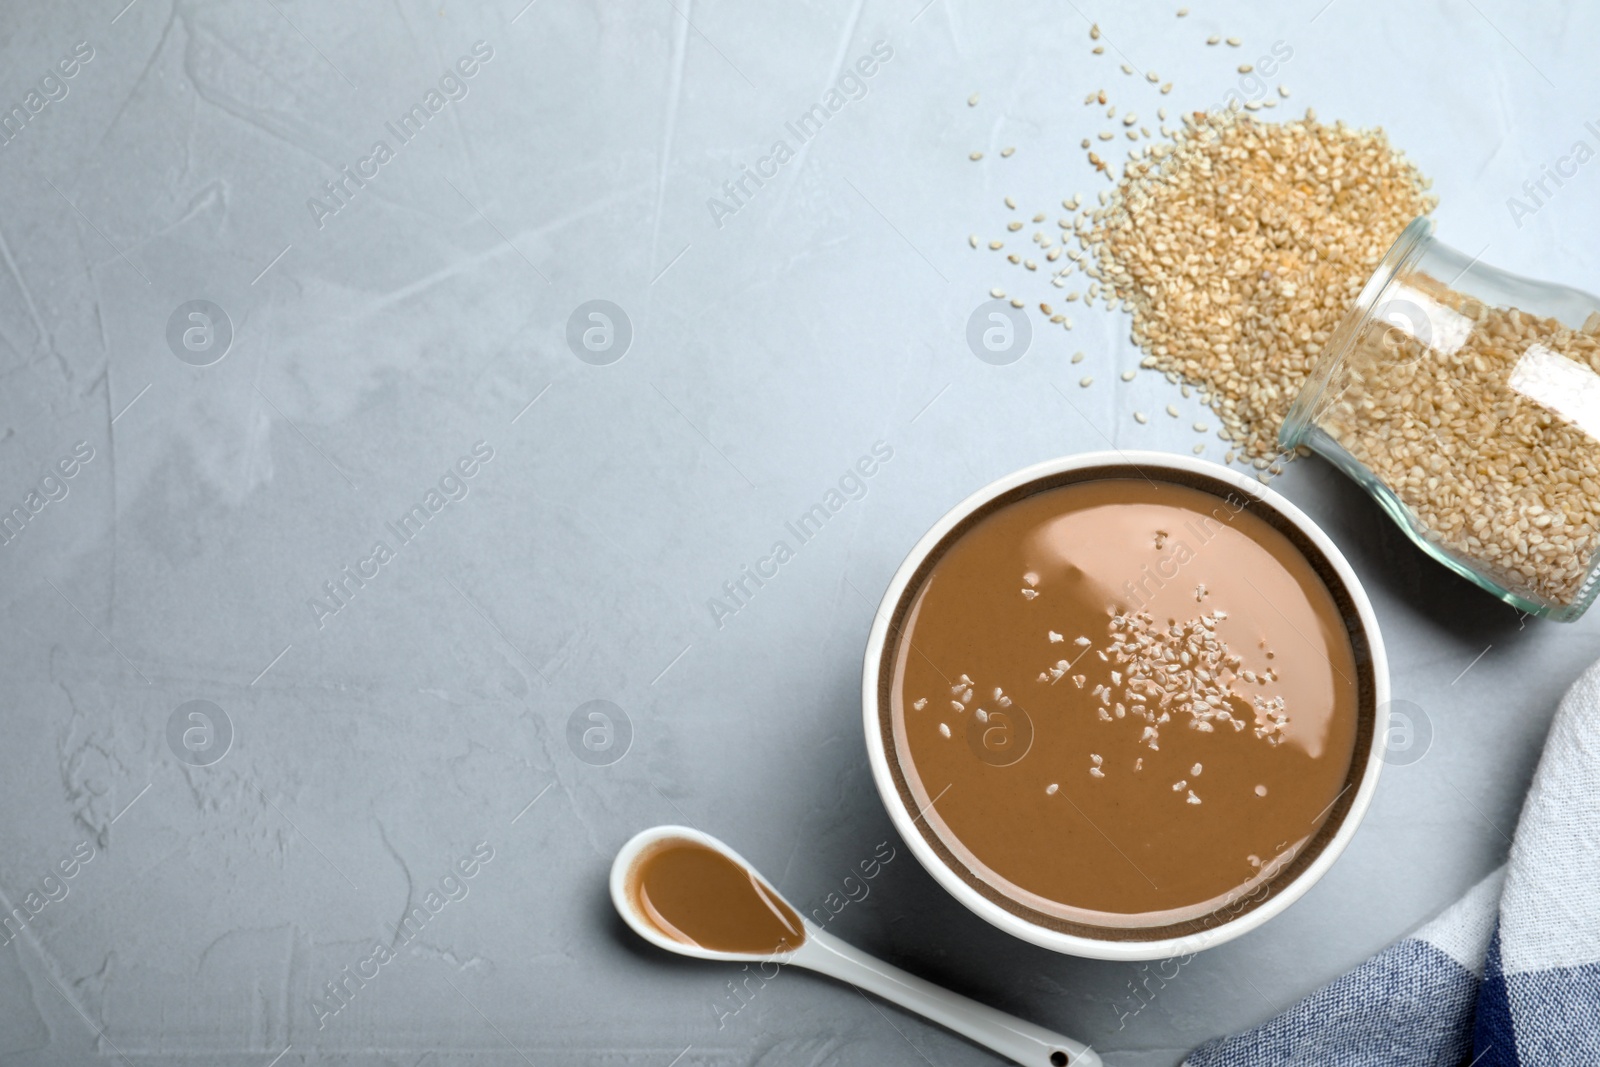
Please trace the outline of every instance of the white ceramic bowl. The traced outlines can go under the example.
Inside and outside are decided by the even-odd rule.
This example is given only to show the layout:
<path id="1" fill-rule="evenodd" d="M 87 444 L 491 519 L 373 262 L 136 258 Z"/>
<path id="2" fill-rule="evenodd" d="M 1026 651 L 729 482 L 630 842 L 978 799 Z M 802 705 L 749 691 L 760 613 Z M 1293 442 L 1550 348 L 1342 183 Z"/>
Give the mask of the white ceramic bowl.
<path id="1" fill-rule="evenodd" d="M 1033 944 L 1072 955 L 1113 960 L 1148 960 L 1178 956 L 1227 941 L 1254 929 L 1292 905 L 1326 872 L 1354 835 L 1370 803 L 1380 771 L 1388 725 L 1389 678 L 1383 644 L 1371 605 L 1350 565 L 1326 534 L 1304 513 L 1275 490 L 1220 464 L 1150 450 L 1084 453 L 1046 462 L 1010 474 L 977 491 L 945 514 L 915 545 L 888 585 L 869 636 L 863 675 L 864 724 L 868 754 L 877 787 L 894 825 L 922 865 L 956 899 L 991 924 Z M 892 681 L 891 636 L 920 579 L 919 570 L 963 520 L 996 501 L 1086 479 L 1132 476 L 1177 482 L 1225 497 L 1232 493 L 1246 500 L 1251 511 L 1285 533 L 1314 565 L 1344 611 L 1361 676 L 1358 697 L 1359 724 L 1352 766 L 1353 788 L 1342 793 L 1326 823 L 1306 847 L 1262 890 L 1197 920 L 1166 927 L 1071 932 L 1044 916 L 1030 920 L 1026 908 L 999 904 L 954 870 L 955 857 L 941 844 L 926 818 L 919 818 L 904 779 L 889 757 L 887 746 L 892 743 L 892 717 L 885 701 Z"/>

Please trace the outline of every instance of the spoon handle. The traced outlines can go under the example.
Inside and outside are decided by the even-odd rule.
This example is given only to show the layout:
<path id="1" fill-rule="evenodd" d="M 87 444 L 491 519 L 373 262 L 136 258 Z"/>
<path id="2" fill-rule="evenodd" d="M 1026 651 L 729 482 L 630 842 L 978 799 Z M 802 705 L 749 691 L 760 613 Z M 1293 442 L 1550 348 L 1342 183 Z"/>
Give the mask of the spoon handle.
<path id="1" fill-rule="evenodd" d="M 938 1023 L 1026 1067 L 1101 1067 L 1101 1058 L 1084 1044 L 949 991 L 883 962 L 808 924 L 805 942 L 792 955 L 789 962 L 857 986 Z"/>

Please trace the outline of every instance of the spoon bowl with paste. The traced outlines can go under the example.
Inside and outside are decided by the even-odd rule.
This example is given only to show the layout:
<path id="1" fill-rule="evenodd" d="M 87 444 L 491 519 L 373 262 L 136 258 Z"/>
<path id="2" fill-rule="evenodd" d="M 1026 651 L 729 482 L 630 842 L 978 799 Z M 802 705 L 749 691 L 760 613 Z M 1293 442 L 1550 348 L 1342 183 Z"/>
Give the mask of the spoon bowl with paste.
<path id="1" fill-rule="evenodd" d="M 944 989 L 869 956 L 806 921 L 747 861 L 718 839 L 689 827 L 666 825 L 639 832 L 620 849 L 611 869 L 610 890 L 614 906 L 633 931 L 662 949 L 697 958 L 733 962 L 771 961 L 802 967 L 854 985 L 938 1023 L 1026 1067 L 1100 1067 L 1100 1057 L 1083 1044 Z"/>

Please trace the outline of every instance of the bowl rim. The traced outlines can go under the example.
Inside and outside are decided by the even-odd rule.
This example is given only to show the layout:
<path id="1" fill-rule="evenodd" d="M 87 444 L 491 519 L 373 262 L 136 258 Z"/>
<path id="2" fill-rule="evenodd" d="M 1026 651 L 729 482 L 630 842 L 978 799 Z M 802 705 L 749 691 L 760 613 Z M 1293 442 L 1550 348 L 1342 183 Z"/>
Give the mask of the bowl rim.
<path id="1" fill-rule="evenodd" d="M 1090 958 L 1125 961 L 1164 959 L 1220 944 L 1255 929 L 1296 902 L 1325 874 L 1353 838 L 1370 805 L 1383 764 L 1384 740 L 1388 731 L 1390 690 L 1386 654 L 1374 610 L 1355 572 L 1336 545 L 1309 516 L 1274 489 L 1221 464 L 1159 451 L 1111 450 L 1075 454 L 1048 460 L 1014 471 L 976 490 L 947 511 L 914 545 L 892 577 L 879 604 L 866 643 L 862 685 L 863 722 L 868 758 L 877 790 L 895 828 L 919 862 L 945 890 L 982 919 L 1024 941 L 1065 954 Z M 915 825 L 921 814 L 912 812 L 902 799 L 885 746 L 878 698 L 884 654 L 894 613 L 925 560 L 960 522 L 1002 495 L 1050 477 L 1094 467 L 1116 467 L 1163 471 L 1214 479 L 1277 511 L 1320 551 L 1345 587 L 1368 647 L 1372 673 L 1374 720 L 1359 782 L 1342 822 L 1310 862 L 1264 901 L 1223 922 L 1194 933 L 1150 939 L 1101 939 L 1048 928 L 1006 909 L 983 895 L 943 860 Z"/>

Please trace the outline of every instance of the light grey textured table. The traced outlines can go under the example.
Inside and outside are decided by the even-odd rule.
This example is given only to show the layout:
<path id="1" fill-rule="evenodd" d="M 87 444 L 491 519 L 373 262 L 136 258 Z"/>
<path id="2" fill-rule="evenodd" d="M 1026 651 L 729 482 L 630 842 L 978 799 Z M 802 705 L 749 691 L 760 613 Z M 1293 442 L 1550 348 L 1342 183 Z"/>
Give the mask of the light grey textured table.
<path id="1" fill-rule="evenodd" d="M 991 478 L 1043 458 L 1115 444 L 1189 451 L 1199 409 L 1157 376 L 1117 379 L 1135 360 L 1124 317 L 1080 310 L 1072 333 L 1041 326 L 1020 363 L 986 366 L 964 344 L 966 318 L 996 283 L 1046 297 L 1049 286 L 966 244 L 1001 229 L 1007 193 L 1034 210 L 1100 187 L 1076 144 L 1099 127 L 1080 99 L 1103 84 L 1144 112 L 1216 104 L 1276 41 L 1293 50 L 1277 77 L 1325 117 L 1385 126 L 1437 182 L 1441 238 L 1499 265 L 1600 290 L 1596 166 L 1581 167 L 1528 218 L 1514 218 L 1506 200 L 1582 142 L 1600 147 L 1595 10 L 1575 4 L 1210 3 L 1015 7 L 930 3 L 531 5 L 71 2 L 0 15 L 0 108 L 16 106 L 0 156 L 0 508 L 39 508 L 0 551 L 3 603 L 0 902 L 31 917 L 0 954 L 0 1064 L 737 1064 L 993 1062 L 964 1041 L 824 980 L 785 972 L 732 1014 L 725 968 L 666 959 L 625 932 L 602 894 L 610 854 L 637 828 L 681 820 L 725 837 L 809 910 L 886 840 L 898 854 L 828 928 L 919 973 L 1095 1043 L 1113 1064 L 1174 1064 L 1194 1042 L 1263 1019 L 1429 916 L 1501 861 L 1556 698 L 1596 651 L 1596 626 L 1530 623 L 1419 557 L 1353 487 L 1320 462 L 1298 463 L 1276 484 L 1325 524 L 1368 584 L 1390 646 L 1396 696 L 1419 704 L 1432 726 L 1426 757 L 1388 770 L 1355 844 L 1307 898 L 1259 932 L 1202 955 L 1130 1018 L 1140 968 L 1059 957 L 1002 936 L 947 898 L 894 838 L 865 766 L 856 687 L 872 607 L 905 550 L 944 509 Z M 879 441 L 893 456 L 731 616 L 708 606 Z M 633 332 L 624 359 L 580 361 L 566 343 L 573 310 L 596 298 L 620 305 Z M 878 43 L 893 53 L 803 146 L 788 127 Z M 1170 97 L 1117 71 L 1118 54 L 1177 83 Z M 1185 416 L 1138 426 L 1128 413 L 1172 402 Z M 1114 49 L 1091 57 L 1085 16 L 1099 19 Z M 773 175 L 728 200 L 743 165 Z M 605 721 L 571 716 L 594 699 L 622 709 Z M 1245 38 L 1239 50 L 1202 44 L 1211 32 Z"/>

